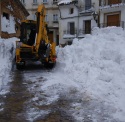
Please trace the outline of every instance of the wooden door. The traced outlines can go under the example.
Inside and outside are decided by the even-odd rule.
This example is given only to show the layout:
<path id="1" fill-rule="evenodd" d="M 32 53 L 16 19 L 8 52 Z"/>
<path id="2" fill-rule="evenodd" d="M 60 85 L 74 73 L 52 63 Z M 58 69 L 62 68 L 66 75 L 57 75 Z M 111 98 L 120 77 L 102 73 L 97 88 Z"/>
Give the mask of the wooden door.
<path id="1" fill-rule="evenodd" d="M 59 45 L 59 35 L 56 35 L 56 45 Z"/>
<path id="2" fill-rule="evenodd" d="M 120 24 L 120 15 L 118 14 L 114 14 L 116 15 L 108 15 L 107 18 L 107 26 L 119 26 Z"/>
<path id="3" fill-rule="evenodd" d="M 87 20 L 86 22 L 85 20 L 85 34 L 90 34 L 91 32 L 91 20 Z"/>
<path id="4" fill-rule="evenodd" d="M 108 0 L 108 2 L 109 6 L 111 4 L 118 4 L 122 2 L 121 0 Z"/>
<path id="5" fill-rule="evenodd" d="M 71 22 L 70 25 L 70 30 L 69 30 L 71 35 L 74 35 L 75 33 L 75 26 L 74 22 Z"/>

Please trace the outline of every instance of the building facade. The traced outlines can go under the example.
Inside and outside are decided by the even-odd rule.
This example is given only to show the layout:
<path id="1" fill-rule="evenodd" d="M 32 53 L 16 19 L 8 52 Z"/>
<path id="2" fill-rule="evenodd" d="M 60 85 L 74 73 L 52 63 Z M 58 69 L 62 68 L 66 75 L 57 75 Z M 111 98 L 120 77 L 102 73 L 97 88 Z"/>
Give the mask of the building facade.
<path id="1" fill-rule="evenodd" d="M 99 1 L 97 0 L 73 0 L 69 2 L 66 2 L 62 0 L 61 2 L 58 2 L 58 4 L 60 12 L 59 28 L 59 32 L 60 38 L 59 37 L 60 43 L 61 44 L 71 44 L 73 39 L 76 38 L 84 38 L 86 34 L 91 34 L 91 30 L 95 27 L 98 26 L 98 18 L 94 17 L 93 16 L 94 13 L 95 15 L 99 14 Z"/>
<path id="2" fill-rule="evenodd" d="M 19 37 L 20 35 L 20 24 L 21 20 L 26 19 L 26 18 L 29 14 L 25 8 L 19 0 L 1 0 L 0 3 L 0 37 L 5 38 L 15 37 Z M 11 21 L 12 19 L 14 23 L 13 24 L 13 30 L 14 30 L 12 33 L 11 29 L 12 29 L 11 25 Z M 3 27 L 7 25 L 5 25 L 5 21 L 8 22 L 8 26 L 7 24 L 8 27 L 10 26 L 10 28 L 8 28 L 8 29 L 8 31 L 6 27 Z"/>
<path id="3" fill-rule="evenodd" d="M 85 34 L 91 34 L 92 29 L 95 27 L 99 26 L 100 28 L 110 26 L 120 26 L 124 28 L 125 12 L 125 0 L 21 0 L 30 14 L 31 15 L 27 18 L 35 20 L 36 18 L 35 13 L 39 4 L 44 4 L 47 10 L 46 15 L 46 22 L 48 23 L 50 32 L 49 36 L 51 40 L 55 41 L 58 44 L 71 44 L 73 39 L 76 38 L 83 38 L 87 35 Z"/>
<path id="4" fill-rule="evenodd" d="M 57 4 L 57 0 L 21 0 L 21 2 L 22 2 L 29 13 L 30 14 L 27 19 L 36 20 L 36 16 L 35 14 L 37 10 L 38 6 L 38 5 L 43 4 L 45 5 L 46 11 L 46 17 L 45 17 L 47 24 L 48 22 L 49 32 L 49 39 L 57 43 L 55 44 L 58 45 L 59 43 L 59 24 L 58 26 L 59 15 L 58 17 L 59 12 Z"/>
<path id="5" fill-rule="evenodd" d="M 99 25 L 100 27 L 115 26 L 119 26 L 123 28 L 124 28 L 125 14 L 125 0 L 100 0 L 100 5 L 99 3 L 100 7 L 99 11 L 100 13 L 100 25 Z"/>

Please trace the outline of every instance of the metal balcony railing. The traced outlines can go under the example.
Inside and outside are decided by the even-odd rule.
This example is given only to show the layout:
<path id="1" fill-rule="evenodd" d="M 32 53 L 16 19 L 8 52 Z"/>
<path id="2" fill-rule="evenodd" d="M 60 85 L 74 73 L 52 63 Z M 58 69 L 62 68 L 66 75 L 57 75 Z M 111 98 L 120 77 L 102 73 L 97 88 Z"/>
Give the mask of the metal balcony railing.
<path id="1" fill-rule="evenodd" d="M 53 1 L 53 4 L 57 4 L 59 2 L 57 1 Z"/>
<path id="2" fill-rule="evenodd" d="M 99 27 L 102 28 L 110 26 L 122 27 L 124 30 L 124 21 L 118 21 L 120 22 L 115 22 L 103 23 L 99 24 Z"/>
<path id="3" fill-rule="evenodd" d="M 91 10 L 95 7 L 92 5 L 86 5 L 84 6 L 79 8 L 79 12 L 81 12 L 85 11 L 85 12 L 89 10 Z"/>
<path id="4" fill-rule="evenodd" d="M 53 23 L 58 23 L 60 21 L 56 20 L 53 20 Z"/>
<path id="5" fill-rule="evenodd" d="M 78 36 L 82 36 L 86 34 L 91 34 L 91 29 L 86 29 L 84 30 L 81 29 L 73 31 L 68 30 L 64 30 L 64 35 L 74 35 L 80 37 Z"/>
<path id="6" fill-rule="evenodd" d="M 101 0 L 100 2 L 100 6 L 104 6 L 116 4 L 121 4 L 121 3 L 125 4 L 125 0 Z"/>
<path id="7" fill-rule="evenodd" d="M 66 34 L 74 35 L 77 34 L 77 30 L 76 29 L 71 31 L 69 30 L 64 30 L 63 33 Z"/>
<path id="8" fill-rule="evenodd" d="M 78 35 L 91 34 L 91 30 L 89 29 L 84 30 L 80 29 L 79 28 Z"/>

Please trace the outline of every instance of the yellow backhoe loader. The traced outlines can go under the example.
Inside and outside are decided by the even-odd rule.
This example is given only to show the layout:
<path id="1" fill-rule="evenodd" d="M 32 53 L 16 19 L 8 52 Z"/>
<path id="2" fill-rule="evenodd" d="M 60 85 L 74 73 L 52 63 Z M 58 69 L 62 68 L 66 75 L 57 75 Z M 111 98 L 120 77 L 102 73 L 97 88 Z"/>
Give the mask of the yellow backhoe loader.
<path id="1" fill-rule="evenodd" d="M 25 63 L 29 61 L 41 61 L 41 63 L 45 66 L 50 66 L 54 65 L 56 63 L 56 59 L 55 42 L 52 41 L 48 39 L 48 35 L 49 31 L 48 30 L 47 23 L 45 21 L 46 10 L 44 6 L 45 5 L 39 5 L 36 14 L 37 19 L 36 21 L 30 20 L 25 20 L 21 22 L 21 28 L 20 41 L 16 41 L 16 65 L 17 69 L 20 69 L 25 66 Z"/>

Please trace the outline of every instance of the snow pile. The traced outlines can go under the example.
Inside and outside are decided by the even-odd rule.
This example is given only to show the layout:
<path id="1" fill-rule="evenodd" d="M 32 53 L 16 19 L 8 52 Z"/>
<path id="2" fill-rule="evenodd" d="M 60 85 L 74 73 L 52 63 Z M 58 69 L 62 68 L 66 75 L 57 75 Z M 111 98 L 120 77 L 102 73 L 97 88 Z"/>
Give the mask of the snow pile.
<path id="1" fill-rule="evenodd" d="M 48 94 L 51 96 L 54 94 L 60 94 L 61 92 L 66 93 L 65 91 L 71 91 L 68 89 L 73 88 L 71 89 L 76 88 L 81 94 L 84 93 L 89 94 L 89 97 L 93 99 L 99 100 L 109 105 L 113 106 L 116 111 L 114 112 L 115 116 L 115 118 L 117 118 L 121 120 L 125 120 L 125 109 L 124 105 L 125 101 L 125 50 L 125 33 L 122 28 L 112 27 L 110 27 L 101 29 L 97 28 L 96 27 L 93 31 L 92 35 L 86 35 L 86 37 L 85 38 L 80 40 L 76 39 L 73 40 L 73 44 L 71 46 L 67 46 L 64 48 L 58 48 L 57 51 L 58 56 L 57 61 L 57 66 L 54 73 L 56 73 L 57 74 L 50 73 L 49 78 L 46 79 L 48 79 L 41 88 Z"/>
<path id="2" fill-rule="evenodd" d="M 9 75 L 9 73 L 12 67 L 12 62 L 14 61 L 15 53 L 15 41 L 18 40 L 17 38 L 3 39 L 0 38 L 0 93 L 2 88 L 2 87 L 7 84 L 7 78 Z"/>
<path id="3" fill-rule="evenodd" d="M 8 32 L 9 34 L 13 33 L 17 33 L 15 31 L 15 24 L 14 17 L 12 16 L 10 16 L 8 21 L 8 19 L 5 18 L 7 17 L 0 17 L 2 18 L 1 21 L 2 31 L 4 32 Z"/>
<path id="4" fill-rule="evenodd" d="M 88 93 L 92 95 L 91 96 L 95 97 L 104 101 L 110 102 L 117 108 L 118 112 L 122 112 L 121 116 L 125 119 L 124 114 L 125 116 L 125 110 L 124 106 L 125 100 L 125 91 L 124 93 L 125 87 L 125 54 L 124 50 L 125 46 L 125 33 L 121 28 L 117 28 L 114 27 L 110 28 L 101 29 L 96 28 L 93 32 L 93 35 L 88 35 L 83 39 L 78 41 L 78 39 L 75 39 L 72 46 L 68 46 L 63 49 L 59 49 L 58 57 L 58 61 L 63 64 L 63 69 L 64 73 L 68 74 L 70 80 L 80 85 L 81 89 L 79 89 L 81 92 L 88 91 Z"/>

